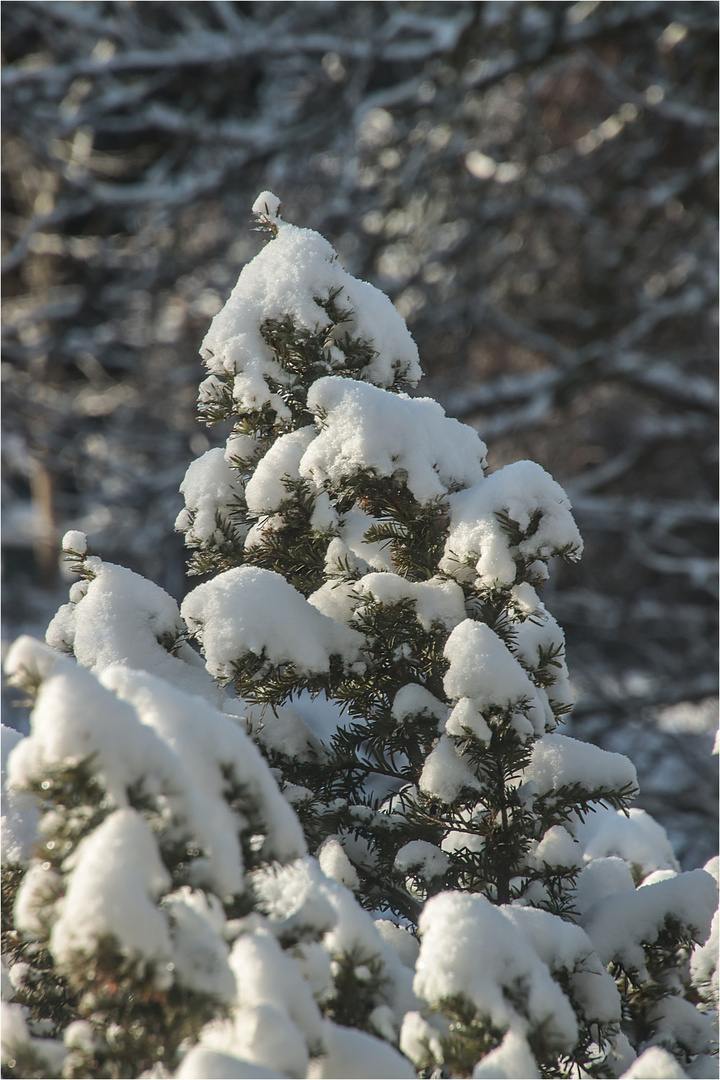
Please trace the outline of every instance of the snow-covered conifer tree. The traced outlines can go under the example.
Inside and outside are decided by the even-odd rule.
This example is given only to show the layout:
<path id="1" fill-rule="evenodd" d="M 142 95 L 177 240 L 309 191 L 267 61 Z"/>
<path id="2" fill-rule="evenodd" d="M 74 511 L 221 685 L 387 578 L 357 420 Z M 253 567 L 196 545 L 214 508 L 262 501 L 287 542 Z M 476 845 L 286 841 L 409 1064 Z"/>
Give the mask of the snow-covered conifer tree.
<path id="1" fill-rule="evenodd" d="M 219 709 L 202 677 L 189 691 L 178 687 L 180 667 L 163 677 L 117 663 L 84 666 L 39 642 L 21 637 L 5 663 L 9 679 L 35 696 L 30 737 L 18 740 L 6 731 L 10 804 L 4 826 L 4 990 L 3 1075 L 60 1077 L 218 1076 L 306 1076 L 312 1057 L 345 1069 L 355 1053 L 375 1061 L 375 1075 L 413 1076 L 411 1064 L 372 1031 L 395 1043 L 405 1014 L 414 1004 L 411 970 L 346 887 L 323 874 L 316 860 L 308 858 L 300 822 L 237 718 Z M 153 632 L 166 632 L 166 601 L 150 584 L 88 556 L 82 561 L 89 585 L 81 602 L 119 599 L 108 622 L 77 605 L 74 642 L 78 648 L 86 616 L 97 630 L 138 630 L 113 588 L 145 595 L 141 613 L 153 627 L 143 641 L 153 667 Z M 341 977 L 349 956 L 366 966 L 362 993 L 346 1002 Z M 185 662 L 166 651 L 169 664 Z"/>
<path id="2" fill-rule="evenodd" d="M 543 469 L 526 460 L 489 472 L 486 448 L 475 430 L 447 417 L 436 401 L 407 394 L 421 377 L 417 351 L 402 319 L 382 293 L 346 273 L 324 238 L 282 221 L 278 198 L 265 191 L 252 208 L 268 243 L 246 268 L 203 343 L 202 418 L 225 427 L 226 441 L 191 464 L 182 486 L 186 504 L 176 523 L 193 552 L 189 571 L 204 578 L 178 607 L 161 589 L 88 553 L 82 533 L 64 540 L 80 579 L 48 629 L 47 646 L 22 641 L 9 656 L 10 677 L 37 692 L 31 734 L 9 756 L 12 839 L 4 871 L 14 914 L 8 932 L 11 1075 L 50 1075 L 41 1062 L 63 1062 L 64 1075 L 291 1076 L 595 1076 L 704 1075 L 713 1046 L 712 1012 L 717 1007 L 715 866 L 681 875 L 662 829 L 643 811 L 628 809 L 638 787 L 631 762 L 558 732 L 571 703 L 562 632 L 539 596 L 553 557 L 577 559 L 583 547 L 566 494 Z"/>

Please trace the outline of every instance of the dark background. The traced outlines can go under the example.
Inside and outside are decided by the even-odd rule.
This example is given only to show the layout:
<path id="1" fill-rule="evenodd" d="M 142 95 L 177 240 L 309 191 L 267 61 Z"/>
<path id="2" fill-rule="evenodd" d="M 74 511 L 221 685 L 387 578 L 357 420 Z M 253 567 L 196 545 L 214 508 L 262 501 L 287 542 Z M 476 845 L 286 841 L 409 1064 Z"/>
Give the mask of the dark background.
<path id="1" fill-rule="evenodd" d="M 544 599 L 567 633 L 570 671 L 579 696 L 570 731 L 634 758 L 644 788 L 639 802 L 667 826 L 686 866 L 700 865 L 716 851 L 717 770 L 710 754 L 717 714 L 716 610 L 717 328 L 717 4 L 675 2 L 437 3 L 3 2 L 4 232 L 3 488 L 4 640 L 26 629 L 40 635 L 68 587 L 58 568 L 59 540 L 69 526 L 89 532 L 93 549 L 156 580 L 179 600 L 184 590 L 185 553 L 171 526 L 182 503 L 177 490 L 189 462 L 214 442 L 194 419 L 201 339 L 259 241 L 248 227 L 253 198 L 266 187 L 282 198 L 286 219 L 324 232 L 351 273 L 372 281 L 392 297 L 418 342 L 426 377 L 418 390 L 480 430 L 494 468 L 526 456 L 542 463 L 569 492 L 587 548 L 580 566 L 556 567 Z"/>

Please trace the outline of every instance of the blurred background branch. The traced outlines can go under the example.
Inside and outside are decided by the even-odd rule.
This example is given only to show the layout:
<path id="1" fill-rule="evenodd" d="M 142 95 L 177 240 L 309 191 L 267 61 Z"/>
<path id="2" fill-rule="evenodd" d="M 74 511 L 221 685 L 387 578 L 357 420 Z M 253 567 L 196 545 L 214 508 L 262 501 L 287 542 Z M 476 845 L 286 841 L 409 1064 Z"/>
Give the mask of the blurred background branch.
<path id="1" fill-rule="evenodd" d="M 555 570 L 546 603 L 567 631 L 569 666 L 580 693 L 573 733 L 634 756 L 643 784 L 642 801 L 669 829 L 686 866 L 700 863 L 715 851 L 716 770 L 708 753 L 716 720 L 717 6 L 700 2 L 417 3 L 45 2 L 26 0 L 3 9 L 4 237 L 3 365 L 5 636 L 43 628 L 66 588 L 57 571 L 58 540 L 67 527 L 84 529 L 103 556 L 138 569 L 179 598 L 184 588 L 184 552 L 171 527 L 181 503 L 176 491 L 189 461 L 214 441 L 195 421 L 199 342 L 258 243 L 247 227 L 252 199 L 265 187 L 281 196 L 288 220 L 318 229 L 336 246 L 347 269 L 389 292 L 417 339 L 426 375 L 419 389 L 477 428 L 489 444 L 492 468 L 526 456 L 540 462 L 568 489 L 587 546 L 581 567 Z"/>

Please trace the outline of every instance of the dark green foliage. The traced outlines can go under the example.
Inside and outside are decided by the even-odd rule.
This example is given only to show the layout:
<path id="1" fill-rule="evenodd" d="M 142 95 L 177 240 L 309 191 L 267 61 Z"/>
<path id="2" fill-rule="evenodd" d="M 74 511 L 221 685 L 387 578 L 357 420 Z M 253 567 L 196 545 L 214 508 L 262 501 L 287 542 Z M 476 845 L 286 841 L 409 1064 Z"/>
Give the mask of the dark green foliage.
<path id="1" fill-rule="evenodd" d="M 314 500 L 307 483 L 286 477 L 281 481 L 288 492 L 288 500 L 279 507 L 283 522 L 278 527 L 267 530 L 260 541 L 244 552 L 244 562 L 280 573 L 304 596 L 318 589 L 324 580 L 324 561 L 330 536 L 325 532 L 313 529 L 311 522 Z"/>
<path id="2" fill-rule="evenodd" d="M 344 953 L 335 959 L 334 980 L 335 994 L 326 1004 L 327 1015 L 337 1023 L 351 1027 L 372 1031 L 370 1015 L 377 1003 L 377 995 L 386 986 L 386 978 L 383 973 L 382 963 L 376 955 L 367 956 L 361 951 L 356 949 L 349 953 Z"/>
<path id="3" fill-rule="evenodd" d="M 118 950 L 114 939 L 110 937 L 97 943 L 91 969 L 83 960 L 69 976 L 70 985 L 80 994 L 79 1015 L 92 1020 L 96 1043 L 93 1056 L 77 1055 L 70 1076 L 79 1078 L 90 1075 L 109 1079 L 137 1077 L 139 1071 L 149 1069 L 158 1062 L 165 1062 L 171 1069 L 177 1064 L 179 1045 L 186 1039 L 195 1040 L 201 1027 L 218 1012 L 219 1004 L 206 995 L 175 985 L 166 990 L 157 989 L 155 968 L 129 961 Z"/>
<path id="4" fill-rule="evenodd" d="M 229 569 L 244 562 L 243 551 L 243 543 L 247 530 L 244 526 L 247 516 L 247 509 L 243 504 L 239 503 L 229 508 L 226 516 L 216 512 L 214 535 L 211 543 L 203 545 L 196 550 L 188 564 L 188 575 L 193 576 L 205 575 Z M 194 520 L 194 515 L 190 514 L 189 528 L 191 528 Z"/>
<path id="5" fill-rule="evenodd" d="M 637 788 L 629 783 L 619 788 L 612 788 L 602 785 L 589 789 L 578 783 L 562 785 L 535 799 L 534 808 L 543 831 L 556 824 L 562 824 L 571 820 L 575 814 L 582 820 L 593 808 L 593 804 L 605 805 L 617 810 L 626 810 L 637 794 Z"/>
<path id="6" fill-rule="evenodd" d="M 94 757 L 90 756 L 77 762 L 68 761 L 61 766 L 46 770 L 42 780 L 27 789 L 37 799 L 40 811 L 44 815 L 51 811 L 60 811 L 52 817 L 53 825 L 52 830 L 44 832 L 42 846 L 37 853 L 55 869 L 59 869 L 66 858 L 74 851 L 85 836 L 89 835 L 114 808 L 93 770 Z"/>
<path id="7" fill-rule="evenodd" d="M 634 1045 L 655 1042 L 658 1034 L 658 1020 L 654 1013 L 657 1007 L 670 996 L 679 995 L 694 1004 L 698 1003 L 697 991 L 690 986 L 688 975 L 688 959 L 697 940 L 697 934 L 669 913 L 656 937 L 642 942 L 648 976 L 614 963 L 610 967 L 622 992 L 625 1009 L 624 1025 Z M 697 1052 L 697 1044 L 693 1041 L 691 1028 L 687 1030 L 688 1041 L 684 1042 L 681 1028 L 679 1035 L 676 1028 L 676 1039 L 666 1048 L 687 1065 Z"/>
<path id="8" fill-rule="evenodd" d="M 50 1034 L 60 1031 L 78 1016 L 78 996 L 65 979 L 55 971 L 52 958 L 44 943 L 25 940 L 14 927 L 14 907 L 16 895 L 25 872 L 23 868 L 12 864 L 4 864 L 2 868 L 2 952 L 4 963 L 11 968 L 17 965 L 26 965 L 20 986 L 16 984 L 13 1001 L 28 1007 L 30 1020 L 48 1025 Z M 12 1075 L 33 1075 L 33 1063 L 18 1060 L 17 1069 Z"/>
<path id="9" fill-rule="evenodd" d="M 232 384 L 215 379 L 212 386 L 212 393 L 206 393 L 199 403 L 199 419 L 210 428 L 230 418 L 234 411 L 234 404 L 232 392 Z M 267 427 L 273 426 L 268 422 Z"/>
<path id="10" fill-rule="evenodd" d="M 424 581 L 437 574 L 438 561 L 442 555 L 447 534 L 446 504 L 439 498 L 427 503 L 419 503 L 409 491 L 400 472 L 389 478 L 377 476 L 371 469 L 344 478 L 338 490 L 328 489 L 337 510 L 342 514 L 357 505 L 369 516 L 378 519 L 365 532 L 365 543 L 379 542 L 389 548 L 394 568 L 399 575 L 412 581 Z"/>
<path id="11" fill-rule="evenodd" d="M 475 1005 L 466 998 L 458 995 L 444 999 L 438 1009 L 447 1025 L 446 1033 L 440 1036 L 440 1044 L 442 1048 L 442 1077 L 471 1076 L 475 1065 L 481 1057 L 495 1049 L 502 1041 L 505 1032 L 491 1023 L 488 1017 L 480 1015 Z M 429 1050 L 429 1057 L 433 1056 Z"/>

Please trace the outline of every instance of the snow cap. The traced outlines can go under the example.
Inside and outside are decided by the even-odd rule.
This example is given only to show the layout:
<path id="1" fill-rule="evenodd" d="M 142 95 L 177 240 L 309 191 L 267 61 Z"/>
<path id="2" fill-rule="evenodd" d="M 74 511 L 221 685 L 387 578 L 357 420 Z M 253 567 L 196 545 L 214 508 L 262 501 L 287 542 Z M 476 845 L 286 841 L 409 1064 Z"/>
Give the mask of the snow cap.
<path id="1" fill-rule="evenodd" d="M 282 208 L 281 200 L 271 192 L 267 191 L 263 191 L 257 197 L 252 207 L 252 213 L 260 215 L 265 215 L 269 217 L 280 217 Z"/>

